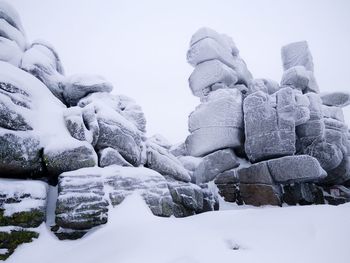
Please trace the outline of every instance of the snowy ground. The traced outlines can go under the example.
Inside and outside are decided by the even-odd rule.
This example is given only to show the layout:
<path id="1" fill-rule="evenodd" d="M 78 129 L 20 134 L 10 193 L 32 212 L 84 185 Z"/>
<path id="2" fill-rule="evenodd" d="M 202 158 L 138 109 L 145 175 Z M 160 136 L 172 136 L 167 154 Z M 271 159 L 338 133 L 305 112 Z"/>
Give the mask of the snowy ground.
<path id="1" fill-rule="evenodd" d="M 41 235 L 39 239 L 30 244 L 22 245 L 7 262 L 46 263 L 74 263 L 79 262 L 90 263 L 132 263 L 203 263 L 207 262 L 216 263 L 234 262 L 238 263 L 269 262 L 317 263 L 328 262 L 346 263 L 350 262 L 350 204 L 342 205 L 337 207 L 325 205 L 317 206 L 270 208 L 255 208 L 247 207 L 240 209 L 211 212 L 181 219 L 171 218 L 162 218 L 153 216 L 141 198 L 136 195 L 132 195 L 110 213 L 109 223 L 77 241 L 58 241 L 44 225 L 41 226 Z"/>

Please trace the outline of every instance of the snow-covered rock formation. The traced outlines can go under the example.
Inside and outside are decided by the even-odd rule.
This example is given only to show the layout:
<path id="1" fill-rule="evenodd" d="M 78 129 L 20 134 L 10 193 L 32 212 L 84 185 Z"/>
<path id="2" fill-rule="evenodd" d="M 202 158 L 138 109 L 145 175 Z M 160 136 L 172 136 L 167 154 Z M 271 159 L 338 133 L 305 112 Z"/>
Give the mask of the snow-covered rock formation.
<path id="1" fill-rule="evenodd" d="M 0 260 L 8 257 L 19 244 L 30 241 L 39 236 L 35 229 L 45 220 L 48 183 L 54 185 L 58 184 L 55 223 L 50 222 L 52 231 L 61 239 L 75 239 L 81 237 L 92 228 L 107 222 L 109 209 L 120 204 L 128 194 L 139 192 L 155 215 L 167 217 L 172 216 L 181 217 L 212 210 L 218 209 L 218 198 L 205 184 L 200 186 L 191 183 L 193 171 L 186 168 L 181 161 L 172 154 L 169 145 L 158 136 L 146 138 L 146 120 L 141 108 L 136 102 L 127 96 L 110 94 L 114 86 L 99 75 L 79 74 L 66 76 L 60 57 L 52 45 L 42 40 L 32 41 L 27 39 L 18 14 L 8 3 L 0 0 L 0 207 Z M 55 215 L 47 215 L 51 218 Z"/>
<path id="2" fill-rule="evenodd" d="M 200 98 L 201 104 L 190 114 L 188 124 L 190 133 L 185 142 L 171 150 L 181 159 L 200 157 L 199 164 L 193 165 L 193 181 L 199 183 L 210 181 L 214 179 L 220 193 L 226 201 L 256 205 L 280 205 L 284 202 L 291 204 L 329 203 L 334 204 L 350 201 L 349 192 L 346 187 L 350 187 L 350 152 L 349 131 L 344 119 L 342 108 L 350 104 L 350 94 L 338 92 L 327 94 L 320 94 L 318 85 L 315 78 L 313 60 L 307 42 L 303 41 L 289 44 L 282 48 L 282 59 L 284 71 L 280 85 L 275 81 L 267 79 L 253 79 L 239 53 L 232 39 L 209 28 L 201 28 L 192 37 L 187 55 L 188 62 L 195 67 L 189 79 L 189 85 L 194 95 Z M 233 156 L 227 157 L 229 151 Z M 238 161 L 237 156 L 243 158 Z"/>
<path id="3" fill-rule="evenodd" d="M 195 68 L 188 81 L 194 95 L 200 98 L 201 103 L 189 116 L 189 137 L 180 145 L 172 145 L 159 135 L 146 137 L 146 119 L 140 106 L 128 96 L 111 94 L 113 85 L 100 76 L 83 74 L 65 75 L 62 61 L 53 46 L 41 40 L 32 42 L 27 38 L 17 12 L 6 2 L 0 1 L 0 261 L 12 254 L 17 246 L 38 237 L 38 228 L 45 220 L 58 239 L 78 239 L 92 229 L 106 223 L 113 207 L 120 205 L 127 196 L 138 192 L 154 215 L 165 217 L 182 217 L 219 209 L 219 199 L 213 181 L 226 201 L 252 205 L 313 204 L 339 204 L 350 200 L 350 134 L 341 109 L 350 104 L 350 94 L 340 93 L 320 94 L 313 70 L 313 60 L 306 42 L 292 43 L 282 48 L 283 75 L 280 83 L 267 79 L 254 79 L 231 38 L 208 28 L 199 29 L 191 39 L 187 60 Z"/>

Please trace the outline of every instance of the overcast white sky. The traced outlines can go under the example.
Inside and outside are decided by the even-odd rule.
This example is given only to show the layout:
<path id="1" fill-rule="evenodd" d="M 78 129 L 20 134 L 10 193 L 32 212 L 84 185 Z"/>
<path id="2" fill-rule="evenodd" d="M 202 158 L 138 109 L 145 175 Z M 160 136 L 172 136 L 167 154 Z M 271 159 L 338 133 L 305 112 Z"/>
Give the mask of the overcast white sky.
<path id="1" fill-rule="evenodd" d="M 187 80 L 192 71 L 192 67 L 186 63 L 186 53 L 191 35 L 200 27 L 207 26 L 232 36 L 254 77 L 267 77 L 280 81 L 282 70 L 280 55 L 281 46 L 293 41 L 308 40 L 313 55 L 315 66 L 315 74 L 322 91 L 350 90 L 350 0 L 255 0 L 238 1 L 230 0 L 166 1 L 100 0 L 10 0 L 21 16 L 29 40 L 40 38 L 47 40 L 55 46 L 64 64 L 67 75 L 75 73 L 96 73 L 102 75 L 114 84 L 114 93 L 122 93 L 135 99 L 142 107 L 146 115 L 149 135 L 160 133 L 174 143 L 185 140 L 187 133 L 187 117 L 200 101 L 190 93 Z M 350 119 L 350 113 L 345 118 Z"/>

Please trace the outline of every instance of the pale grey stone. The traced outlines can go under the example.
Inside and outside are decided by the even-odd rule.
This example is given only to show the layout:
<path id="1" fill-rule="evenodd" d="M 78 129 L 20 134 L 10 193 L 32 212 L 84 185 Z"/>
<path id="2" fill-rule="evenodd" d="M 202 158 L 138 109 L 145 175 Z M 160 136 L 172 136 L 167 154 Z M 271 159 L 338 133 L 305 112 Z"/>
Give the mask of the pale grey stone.
<path id="1" fill-rule="evenodd" d="M 187 171 L 180 161 L 165 148 L 162 147 L 148 140 L 146 149 L 147 157 L 147 167 L 158 172 L 164 176 L 168 176 L 180 181 L 189 182 L 191 181 L 191 177 L 188 170 Z"/>
<path id="2" fill-rule="evenodd" d="M 301 42 L 296 42 L 283 46 L 281 51 L 282 59 L 284 70 L 287 70 L 295 66 L 304 66 L 306 70 L 313 72 L 314 69 L 313 60 L 311 53 L 309 49 L 308 44 L 306 41 L 299 41 Z"/>
<path id="3" fill-rule="evenodd" d="M 235 84 L 238 80 L 235 72 L 230 68 L 218 60 L 209 60 L 211 61 L 206 61 L 197 65 L 189 79 L 189 85 L 192 91 L 193 95 L 200 97 L 206 96 L 210 93 L 212 85 L 216 83 L 223 83 L 228 86 Z"/>
<path id="4" fill-rule="evenodd" d="M 223 149 L 225 150 L 220 150 L 212 153 L 204 157 L 194 172 L 194 177 L 197 184 L 206 183 L 214 179 L 219 174 L 225 171 L 233 168 L 237 168 L 239 165 L 238 159 L 232 149 Z"/>
<path id="5" fill-rule="evenodd" d="M 108 147 L 108 148 L 103 149 L 98 152 L 99 160 L 99 165 L 100 167 L 104 167 L 112 165 L 116 165 L 129 167 L 133 166 L 125 160 L 118 151 L 112 148 Z"/>
<path id="6" fill-rule="evenodd" d="M 322 94 L 321 96 L 322 102 L 323 104 L 328 106 L 345 107 L 349 105 L 350 105 L 350 93 L 346 92 L 334 92 L 332 93 Z"/>

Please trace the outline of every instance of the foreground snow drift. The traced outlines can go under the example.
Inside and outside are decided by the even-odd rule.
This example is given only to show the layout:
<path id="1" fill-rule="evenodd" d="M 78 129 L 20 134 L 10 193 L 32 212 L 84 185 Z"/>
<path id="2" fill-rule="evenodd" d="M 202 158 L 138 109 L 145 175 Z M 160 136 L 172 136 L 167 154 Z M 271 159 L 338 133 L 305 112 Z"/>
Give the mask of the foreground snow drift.
<path id="1" fill-rule="evenodd" d="M 136 195 L 131 195 L 117 208 L 113 209 L 107 224 L 77 241 L 58 241 L 43 224 L 39 239 L 30 244 L 23 245 L 9 258 L 8 262 L 44 263 L 97 262 L 101 263 L 122 262 L 162 262 L 182 263 L 229 262 L 249 263 L 256 262 L 318 262 L 333 262 L 342 263 L 349 262 L 350 254 L 349 246 L 350 234 L 350 205 L 346 204 L 337 207 L 325 205 L 317 206 L 254 209 L 252 208 L 214 212 L 210 212 L 182 219 L 154 217 L 140 196 Z"/>

